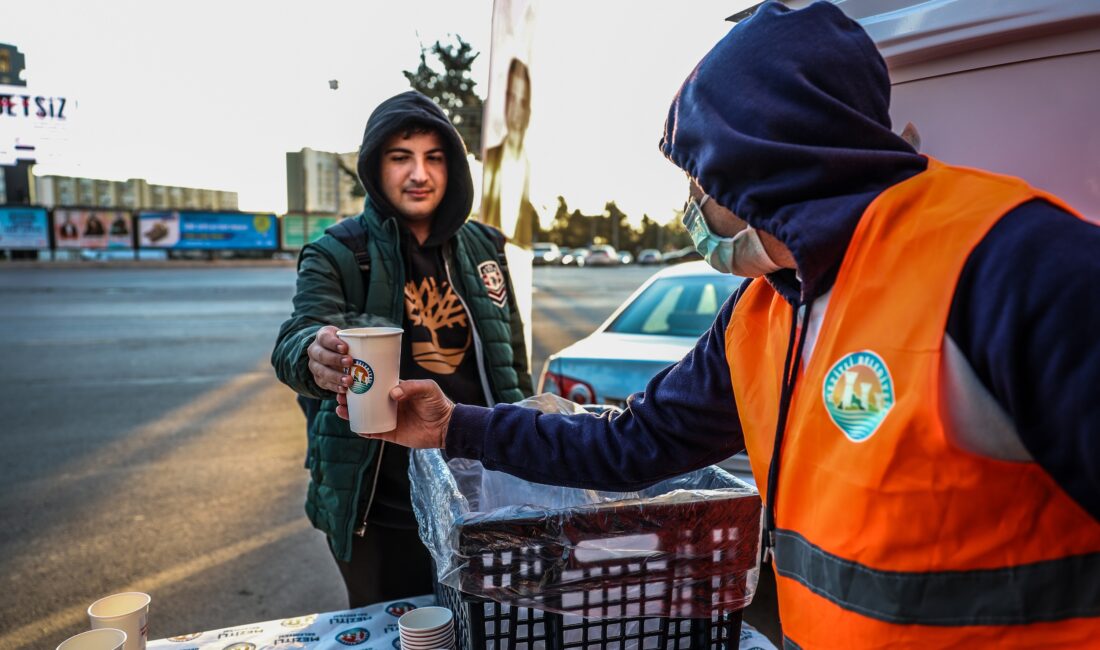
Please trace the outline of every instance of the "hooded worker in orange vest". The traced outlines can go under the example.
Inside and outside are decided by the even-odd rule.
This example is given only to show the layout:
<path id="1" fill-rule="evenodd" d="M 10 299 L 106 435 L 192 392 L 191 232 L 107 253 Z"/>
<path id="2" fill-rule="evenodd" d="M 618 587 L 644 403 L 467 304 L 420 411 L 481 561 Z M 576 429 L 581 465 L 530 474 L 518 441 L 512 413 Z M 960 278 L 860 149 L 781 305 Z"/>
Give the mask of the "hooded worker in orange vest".
<path id="1" fill-rule="evenodd" d="M 720 460 L 745 447 L 765 504 L 763 555 L 774 563 L 785 648 L 878 648 L 1097 647 L 1100 643 L 1100 249 L 1100 229 L 1060 200 L 1017 179 L 946 164 L 919 154 L 891 129 L 888 70 L 867 34 L 835 6 L 822 1 L 798 11 L 770 2 L 734 28 L 701 61 L 677 94 L 668 115 L 660 150 L 689 176 L 691 201 L 683 219 L 699 251 L 714 268 L 748 278 L 686 358 L 661 373 L 615 417 L 541 415 L 509 404 L 486 408 L 450 404 L 430 382 L 404 382 L 391 394 L 402 403 L 402 427 L 384 437 L 412 447 L 433 447 L 536 481 L 625 492 Z"/>

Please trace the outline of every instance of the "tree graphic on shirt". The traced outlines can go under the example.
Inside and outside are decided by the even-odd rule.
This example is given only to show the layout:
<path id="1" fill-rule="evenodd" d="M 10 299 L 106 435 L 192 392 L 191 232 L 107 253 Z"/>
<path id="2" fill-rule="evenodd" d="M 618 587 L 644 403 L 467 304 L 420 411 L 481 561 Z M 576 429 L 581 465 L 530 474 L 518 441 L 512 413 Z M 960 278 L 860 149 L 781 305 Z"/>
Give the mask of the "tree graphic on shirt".
<path id="1" fill-rule="evenodd" d="M 426 328 L 431 336 L 431 342 L 412 342 L 413 359 L 422 367 L 438 374 L 448 375 L 453 373 L 462 361 L 469 346 L 470 340 L 468 331 L 465 343 L 460 348 L 446 348 L 441 345 L 439 338 L 440 330 L 455 326 L 466 327 L 467 317 L 464 307 L 449 284 L 444 286 L 442 292 L 434 277 L 421 279 L 418 285 L 414 280 L 406 283 L 404 290 L 406 313 L 410 322 L 413 326 Z"/>

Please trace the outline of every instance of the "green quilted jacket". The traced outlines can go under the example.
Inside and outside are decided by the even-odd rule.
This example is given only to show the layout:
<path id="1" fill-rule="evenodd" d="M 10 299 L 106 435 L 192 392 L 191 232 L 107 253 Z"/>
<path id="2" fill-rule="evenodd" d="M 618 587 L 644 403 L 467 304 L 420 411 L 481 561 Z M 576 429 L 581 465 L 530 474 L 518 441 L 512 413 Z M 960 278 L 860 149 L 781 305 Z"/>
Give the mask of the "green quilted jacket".
<path id="1" fill-rule="evenodd" d="M 351 432 L 347 422 L 335 415 L 335 395 L 316 386 L 308 367 L 306 351 L 320 328 L 329 324 L 342 328 L 385 325 L 401 327 L 404 307 L 403 289 L 405 281 L 398 226 L 394 218 L 382 218 L 367 201 L 367 209 L 357 217 L 367 231 L 371 265 L 368 291 L 364 288 L 362 274 L 351 251 L 330 234 L 302 249 L 298 262 L 298 280 L 292 316 L 281 326 L 271 360 L 279 379 L 299 394 L 324 400 L 309 432 L 306 464 L 311 476 L 305 508 L 312 525 L 326 533 L 334 555 L 344 561 L 350 561 L 352 537 L 366 522 L 358 520 L 361 500 L 366 499 L 368 513 L 383 442 L 364 439 Z M 484 227 L 467 221 L 446 244 L 444 256 L 454 286 L 470 312 L 479 368 L 489 403 L 519 401 L 532 393 L 522 323 L 515 306 L 510 277 L 508 281 L 509 302 L 503 308 L 492 302 L 477 270 L 480 263 L 497 259 L 497 246 Z"/>

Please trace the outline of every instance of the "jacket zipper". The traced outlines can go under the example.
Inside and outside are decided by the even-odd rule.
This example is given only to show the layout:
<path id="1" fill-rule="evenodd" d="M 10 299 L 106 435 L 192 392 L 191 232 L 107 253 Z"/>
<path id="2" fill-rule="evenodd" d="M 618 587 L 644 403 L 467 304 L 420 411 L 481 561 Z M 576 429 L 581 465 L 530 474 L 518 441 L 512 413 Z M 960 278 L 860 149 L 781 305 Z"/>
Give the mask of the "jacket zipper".
<path id="1" fill-rule="evenodd" d="M 382 461 L 382 457 L 385 449 L 385 441 L 381 441 L 370 494 L 360 527 L 355 531 L 355 535 L 361 537 L 365 536 L 367 525 L 368 516 L 374 499 Z"/>
<path id="2" fill-rule="evenodd" d="M 370 493 L 361 524 L 354 532 L 355 535 L 361 537 L 365 536 L 369 514 L 375 497 L 376 489 L 380 473 L 382 460 L 385 449 L 386 441 L 380 441 L 380 445 Z M 396 238 L 400 237 L 397 228 L 396 223 L 393 219 L 389 219 L 382 222 L 382 227 L 390 231 L 389 233 Z M 366 294 L 369 295 L 369 286 L 364 288 Z M 401 294 L 399 291 L 399 304 Z M 400 305 L 398 308 L 400 314 Z"/>
<path id="3" fill-rule="evenodd" d="M 471 331 L 475 347 L 475 352 L 478 368 L 483 390 L 485 394 L 486 402 L 487 406 L 491 407 L 496 403 L 493 397 L 488 380 L 487 373 L 484 364 L 482 345 L 475 325 L 473 315 L 454 282 L 450 272 L 449 265 L 444 256 L 444 266 L 448 281 L 463 307 L 466 313 Z"/>

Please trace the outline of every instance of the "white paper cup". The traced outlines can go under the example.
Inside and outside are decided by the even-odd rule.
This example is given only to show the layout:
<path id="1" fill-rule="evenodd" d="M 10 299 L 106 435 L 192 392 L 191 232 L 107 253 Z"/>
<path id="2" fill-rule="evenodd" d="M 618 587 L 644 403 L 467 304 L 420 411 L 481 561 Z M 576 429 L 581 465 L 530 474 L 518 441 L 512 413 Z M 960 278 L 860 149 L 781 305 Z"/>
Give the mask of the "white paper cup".
<path id="1" fill-rule="evenodd" d="M 401 635 L 403 640 L 413 644 L 424 645 L 439 640 L 446 639 L 453 636 L 453 628 L 446 627 L 441 630 L 437 631 L 430 634 L 418 635 L 409 632 L 405 632 Z"/>
<path id="2" fill-rule="evenodd" d="M 454 628 L 449 626 L 437 631 L 427 634 L 419 635 L 405 631 L 401 633 L 402 642 L 414 645 L 429 645 L 436 642 L 445 641 L 453 638 Z"/>
<path id="3" fill-rule="evenodd" d="M 57 646 L 57 650 L 123 650 L 128 635 L 121 630 L 112 628 L 101 628 L 78 634 L 69 638 Z"/>
<path id="4" fill-rule="evenodd" d="M 399 632 L 403 644 L 407 641 L 417 643 L 421 640 L 433 640 L 441 634 L 453 634 L 453 613 L 446 607 L 429 606 L 415 609 L 404 614 L 398 620 Z"/>
<path id="5" fill-rule="evenodd" d="M 397 403 L 389 398 L 389 391 L 398 385 L 400 361 L 402 329 L 381 326 L 340 330 L 336 335 L 347 343 L 352 361 L 350 372 L 354 381 L 347 394 L 350 425 L 352 432 L 370 434 L 391 431 L 397 426 Z"/>
<path id="6" fill-rule="evenodd" d="M 431 641 L 419 643 L 407 642 L 403 639 L 400 644 L 402 650 L 454 650 L 455 646 L 453 631 L 449 636 Z"/>
<path id="7" fill-rule="evenodd" d="M 96 601 L 87 609 L 92 629 L 115 628 L 123 631 L 127 635 L 124 650 L 145 650 L 148 631 L 147 619 L 150 601 L 150 595 L 139 592 L 127 592 L 108 596 Z"/>
<path id="8" fill-rule="evenodd" d="M 453 630 L 449 630 L 447 633 L 430 639 L 418 640 L 408 640 L 403 636 L 400 643 L 402 650 L 451 650 L 455 647 Z"/>

